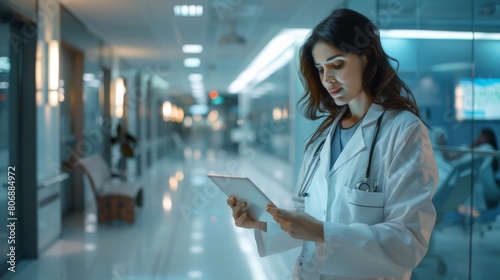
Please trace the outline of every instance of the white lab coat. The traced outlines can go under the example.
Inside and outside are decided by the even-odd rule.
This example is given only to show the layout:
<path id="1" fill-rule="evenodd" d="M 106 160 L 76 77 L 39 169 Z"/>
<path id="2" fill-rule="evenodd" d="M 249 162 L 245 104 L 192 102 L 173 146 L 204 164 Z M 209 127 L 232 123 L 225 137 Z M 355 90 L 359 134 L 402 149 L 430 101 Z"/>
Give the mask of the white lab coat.
<path id="1" fill-rule="evenodd" d="M 436 213 L 431 199 L 438 181 L 437 168 L 426 127 L 416 116 L 406 111 L 398 112 L 387 110 L 383 116 L 377 142 L 374 150 L 370 177 L 378 180 L 378 192 L 366 192 L 355 189 L 356 184 L 363 180 L 368 161 L 369 151 L 378 117 L 383 113 L 381 105 L 373 104 L 330 171 L 330 145 L 331 129 L 326 131 L 306 152 L 299 175 L 297 186 L 301 184 L 306 168 L 322 139 L 327 138 L 320 155 L 320 164 L 308 191 L 309 196 L 304 199 L 295 197 L 297 207 L 324 223 L 324 244 L 293 239 L 276 224 L 268 223 L 266 232 L 255 229 L 255 237 L 260 257 L 281 252 L 302 245 L 302 251 L 295 265 L 293 279 L 334 279 L 338 280 L 357 279 L 410 279 L 412 269 L 418 264 L 427 252 L 430 236 L 434 226 Z M 342 113 L 333 123 L 332 128 L 337 125 Z M 298 186 L 294 194 L 298 194 Z"/>

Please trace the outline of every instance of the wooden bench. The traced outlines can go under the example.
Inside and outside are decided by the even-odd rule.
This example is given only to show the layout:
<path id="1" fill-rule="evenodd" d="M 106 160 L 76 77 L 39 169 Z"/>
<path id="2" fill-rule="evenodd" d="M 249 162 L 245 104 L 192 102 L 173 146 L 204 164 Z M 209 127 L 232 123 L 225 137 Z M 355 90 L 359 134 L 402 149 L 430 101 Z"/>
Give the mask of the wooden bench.
<path id="1" fill-rule="evenodd" d="M 133 182 L 114 178 L 110 168 L 101 156 L 95 154 L 78 160 L 79 166 L 88 177 L 97 203 L 97 214 L 99 223 L 103 223 L 112 220 L 122 220 L 133 224 L 135 217 L 135 205 L 142 206 L 143 198 L 142 187 L 139 181 Z"/>

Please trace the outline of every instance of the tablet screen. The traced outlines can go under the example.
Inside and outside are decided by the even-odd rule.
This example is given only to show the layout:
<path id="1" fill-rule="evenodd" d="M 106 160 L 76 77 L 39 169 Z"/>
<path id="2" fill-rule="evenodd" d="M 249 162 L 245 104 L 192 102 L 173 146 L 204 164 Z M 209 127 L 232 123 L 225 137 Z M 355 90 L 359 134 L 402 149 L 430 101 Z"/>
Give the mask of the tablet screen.
<path id="1" fill-rule="evenodd" d="M 207 174 L 208 178 L 213 182 L 228 196 L 235 196 L 240 201 L 245 201 L 249 205 L 248 212 L 249 216 L 257 221 L 268 222 L 272 222 L 274 221 L 271 215 L 264 210 L 268 204 L 274 204 L 249 178 L 245 177 L 214 174 Z"/>

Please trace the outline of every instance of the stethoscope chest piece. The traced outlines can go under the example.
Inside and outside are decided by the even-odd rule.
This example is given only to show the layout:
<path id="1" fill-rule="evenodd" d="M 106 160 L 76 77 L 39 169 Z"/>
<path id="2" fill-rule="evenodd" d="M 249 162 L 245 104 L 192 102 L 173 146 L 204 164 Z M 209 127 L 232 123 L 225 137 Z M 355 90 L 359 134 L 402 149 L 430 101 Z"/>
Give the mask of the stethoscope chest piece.
<path id="1" fill-rule="evenodd" d="M 375 181 L 373 185 L 369 183 L 367 179 L 364 180 L 366 181 L 360 182 L 356 185 L 356 189 L 361 190 L 359 191 L 372 192 L 376 192 L 377 188 L 377 182 Z"/>
<path id="2" fill-rule="evenodd" d="M 367 182 L 361 182 L 357 184 L 356 189 L 361 190 L 359 191 L 371 192 L 372 190 L 372 189 L 371 185 Z"/>

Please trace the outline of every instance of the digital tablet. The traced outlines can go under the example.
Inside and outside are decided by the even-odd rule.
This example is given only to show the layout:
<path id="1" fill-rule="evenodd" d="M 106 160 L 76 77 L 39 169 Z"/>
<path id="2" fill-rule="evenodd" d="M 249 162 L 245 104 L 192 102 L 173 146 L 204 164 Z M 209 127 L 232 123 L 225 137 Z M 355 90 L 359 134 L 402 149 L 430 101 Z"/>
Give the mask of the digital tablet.
<path id="1" fill-rule="evenodd" d="M 245 177 L 214 174 L 207 174 L 208 178 L 218 186 L 228 197 L 235 196 L 240 201 L 245 201 L 248 206 L 248 215 L 255 220 L 265 222 L 274 222 L 272 216 L 265 209 L 268 204 L 274 204 L 249 178 Z"/>

